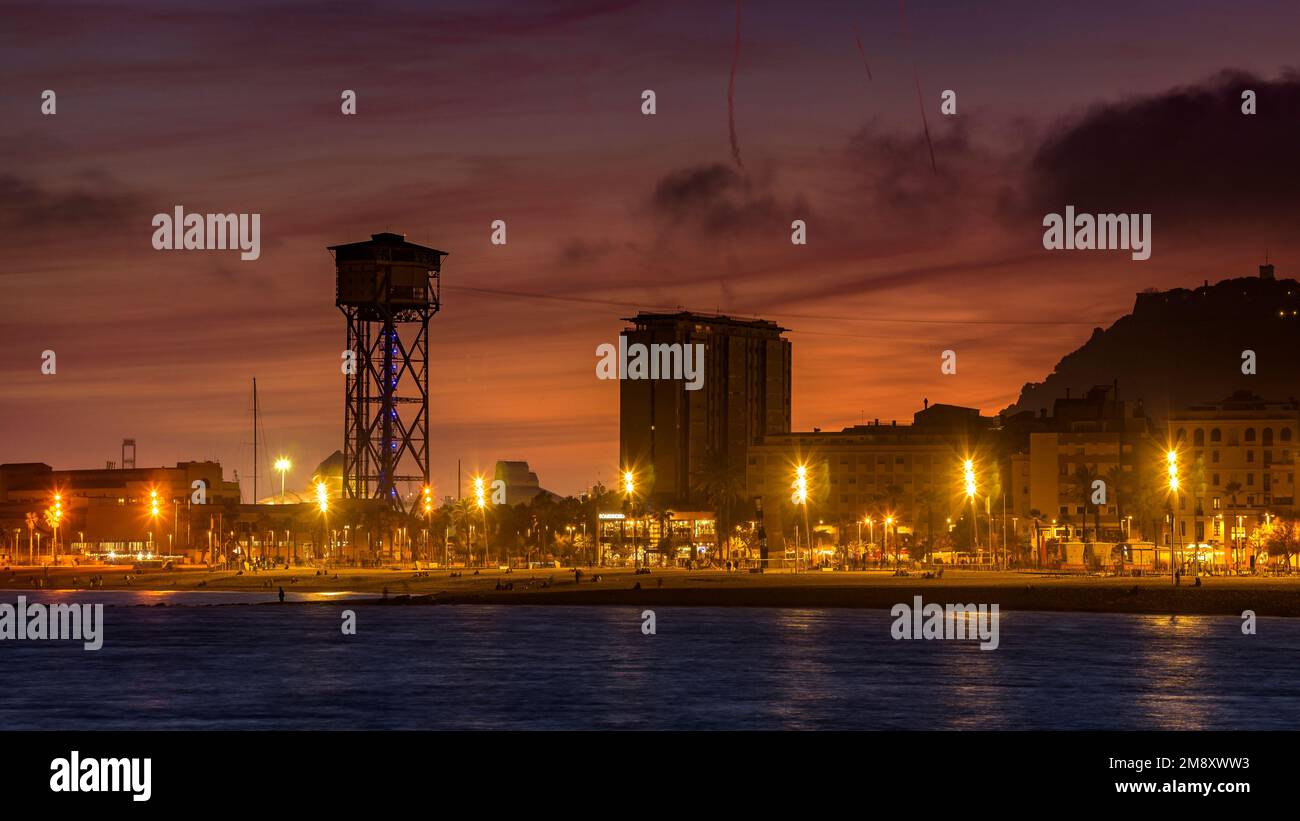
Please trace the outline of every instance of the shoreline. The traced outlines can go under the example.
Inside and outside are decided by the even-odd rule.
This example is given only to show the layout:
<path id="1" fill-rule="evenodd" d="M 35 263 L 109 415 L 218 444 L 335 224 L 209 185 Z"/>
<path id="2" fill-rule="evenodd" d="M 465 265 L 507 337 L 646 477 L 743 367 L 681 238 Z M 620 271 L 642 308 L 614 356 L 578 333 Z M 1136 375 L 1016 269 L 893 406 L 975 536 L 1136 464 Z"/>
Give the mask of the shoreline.
<path id="1" fill-rule="evenodd" d="M 949 571 L 944 578 L 896 577 L 889 571 L 731 573 L 660 568 L 643 575 L 626 568 L 600 569 L 601 582 L 593 582 L 594 570 L 583 569 L 583 582 L 575 584 L 573 570 L 559 569 L 472 572 L 457 577 L 444 570 L 416 571 L 410 568 L 342 568 L 322 574 L 310 567 L 245 574 L 201 569 L 128 573 L 122 567 L 80 567 L 38 568 L 10 568 L 0 574 L 0 587 L 12 594 L 124 591 L 147 595 L 202 592 L 264 596 L 274 605 L 281 587 L 295 596 L 317 594 L 322 597 L 285 603 L 304 605 L 334 604 L 404 606 L 471 605 L 740 607 L 889 609 L 918 595 L 926 602 L 996 604 L 1004 611 L 1119 613 L 1158 615 L 1237 615 L 1251 609 L 1257 616 L 1300 617 L 1300 577 L 1205 577 L 1199 589 L 1190 578 L 1177 588 L 1168 577 L 1102 577 L 1068 576 L 1022 571 Z M 102 586 L 90 587 L 90 577 L 103 575 Z M 512 584 L 514 589 L 496 590 L 497 584 Z"/>

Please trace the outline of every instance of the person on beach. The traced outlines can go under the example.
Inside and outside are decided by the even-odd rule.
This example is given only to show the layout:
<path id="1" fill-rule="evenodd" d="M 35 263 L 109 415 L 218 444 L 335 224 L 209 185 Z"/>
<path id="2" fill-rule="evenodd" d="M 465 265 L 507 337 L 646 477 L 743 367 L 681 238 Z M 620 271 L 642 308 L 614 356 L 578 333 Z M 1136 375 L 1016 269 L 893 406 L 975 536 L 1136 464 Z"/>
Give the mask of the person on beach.
<path id="1" fill-rule="evenodd" d="M 282 605 L 285 600 L 285 593 L 282 586 L 278 590 L 278 594 L 279 601 Z"/>

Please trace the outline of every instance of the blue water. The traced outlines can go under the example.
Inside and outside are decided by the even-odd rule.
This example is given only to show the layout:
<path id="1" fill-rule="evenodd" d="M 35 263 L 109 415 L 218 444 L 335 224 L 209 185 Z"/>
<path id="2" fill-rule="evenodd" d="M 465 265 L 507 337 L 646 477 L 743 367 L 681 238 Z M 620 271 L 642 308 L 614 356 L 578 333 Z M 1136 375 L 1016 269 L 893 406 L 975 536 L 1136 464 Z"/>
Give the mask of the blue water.
<path id="1" fill-rule="evenodd" d="M 656 607 L 657 635 L 642 635 L 640 608 L 493 606 L 387 607 L 347 605 L 278 606 L 201 604 L 267 600 L 265 596 L 189 593 L 159 595 L 97 591 L 94 595 L 41 593 L 40 600 L 106 601 L 104 649 L 86 653 L 79 642 L 0 641 L 0 729 L 583 729 L 1294 729 L 1300 722 L 1300 619 L 1260 619 L 1256 636 L 1243 636 L 1236 618 L 1002 612 L 999 650 L 982 652 L 974 641 L 893 641 L 887 611 Z M 342 635 L 340 613 L 347 606 L 356 608 L 357 635 Z M 186 606 L 140 607 L 130 603 L 161 599 Z"/>

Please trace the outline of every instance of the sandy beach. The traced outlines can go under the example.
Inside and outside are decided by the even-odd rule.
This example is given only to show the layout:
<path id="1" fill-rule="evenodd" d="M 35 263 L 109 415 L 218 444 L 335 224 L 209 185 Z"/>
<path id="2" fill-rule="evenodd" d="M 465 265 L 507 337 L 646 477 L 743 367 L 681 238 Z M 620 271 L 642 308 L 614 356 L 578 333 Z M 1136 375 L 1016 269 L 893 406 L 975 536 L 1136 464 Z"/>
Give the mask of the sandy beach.
<path id="1" fill-rule="evenodd" d="M 1004 610 L 1240 615 L 1250 609 L 1260 616 L 1300 616 L 1300 577 L 1204 577 L 1199 588 L 1188 578 L 1177 589 L 1168 577 L 1087 577 L 1028 572 L 949 571 L 943 578 L 897 577 L 889 571 L 732 573 L 661 568 L 639 576 L 630 569 L 601 569 L 597 572 L 584 567 L 581 584 L 570 569 L 462 571 L 458 578 L 446 570 L 415 571 L 411 568 L 341 568 L 322 575 L 310 568 L 251 573 L 199 569 L 134 573 L 119 567 L 40 568 L 10 568 L 0 571 L 0 587 L 21 592 L 34 589 L 91 590 L 91 576 L 102 576 L 102 589 L 168 591 L 204 590 L 264 594 L 273 602 L 281 586 L 288 592 L 375 593 L 373 601 L 394 604 L 526 604 L 531 605 L 821 607 L 889 608 L 916 595 L 940 603 L 997 603 Z"/>

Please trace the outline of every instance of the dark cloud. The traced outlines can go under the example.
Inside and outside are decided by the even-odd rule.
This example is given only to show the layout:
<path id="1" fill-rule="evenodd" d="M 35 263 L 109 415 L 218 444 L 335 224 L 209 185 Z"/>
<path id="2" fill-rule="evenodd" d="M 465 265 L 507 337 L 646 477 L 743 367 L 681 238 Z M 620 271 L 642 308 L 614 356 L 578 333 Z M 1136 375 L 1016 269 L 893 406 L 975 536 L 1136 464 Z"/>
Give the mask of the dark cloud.
<path id="1" fill-rule="evenodd" d="M 8 173 L 0 173 L 0 234 L 7 238 L 4 244 L 21 244 L 25 239 L 54 233 L 70 236 L 101 233 L 133 226 L 147 233 L 152 210 L 146 207 L 144 195 L 127 189 L 101 173 L 89 171 L 73 185 L 60 188 L 30 178 Z"/>
<path id="2" fill-rule="evenodd" d="M 670 172 L 657 183 L 649 201 L 649 208 L 655 216 L 673 227 L 683 227 L 708 236 L 731 236 L 763 232 L 788 231 L 791 219 L 797 218 L 810 219 L 809 206 L 801 195 L 783 202 L 773 190 L 771 183 L 741 174 L 728 165 L 713 163 L 693 166 Z"/>
<path id="3" fill-rule="evenodd" d="M 1034 154 L 1027 170 L 1025 207 L 1036 214 L 1060 211 L 1067 203 L 1087 212 L 1149 212 L 1164 228 L 1197 229 L 1228 221 L 1289 226 L 1300 213 L 1300 150 L 1300 74 L 1290 70 L 1273 81 L 1240 71 L 1224 71 L 1197 85 L 1175 88 L 1163 93 L 1095 106 L 1048 134 Z M 1242 114 L 1242 91 L 1256 91 L 1258 114 Z"/>
<path id="4" fill-rule="evenodd" d="M 910 235 L 933 231 L 940 222 L 949 233 L 970 214 L 993 212 L 1006 180 L 1015 176 L 1014 158 L 1005 153 L 996 154 L 976 141 L 963 120 L 941 124 L 932 131 L 938 173 L 930 164 L 926 137 L 920 130 L 901 132 L 885 130 L 875 121 L 864 126 L 851 136 L 846 147 L 848 177 L 851 181 L 850 194 L 861 205 L 853 211 L 869 213 L 877 230 Z"/>
<path id="5" fill-rule="evenodd" d="M 557 256 L 557 262 L 562 265 L 571 266 L 588 264 L 608 256 L 614 249 L 614 245 L 606 240 L 589 241 L 578 238 L 572 238 L 562 246 Z"/>

